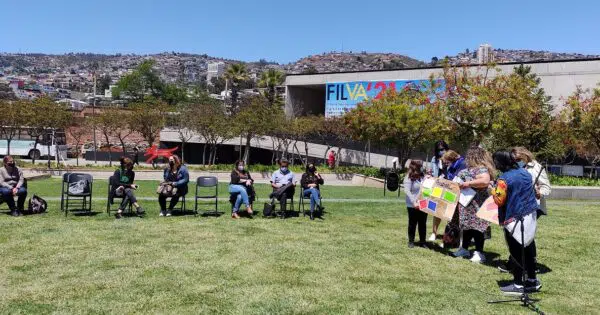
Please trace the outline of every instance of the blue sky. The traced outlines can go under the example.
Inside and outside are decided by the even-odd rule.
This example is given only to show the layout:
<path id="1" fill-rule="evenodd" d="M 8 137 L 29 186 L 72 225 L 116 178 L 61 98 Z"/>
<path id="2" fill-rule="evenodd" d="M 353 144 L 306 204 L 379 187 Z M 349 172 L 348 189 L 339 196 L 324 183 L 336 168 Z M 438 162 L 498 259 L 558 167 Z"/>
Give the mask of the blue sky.
<path id="1" fill-rule="evenodd" d="M 404 1 L 400 0 L 374 1 L 301 0 L 289 1 L 230 0 L 226 1 L 179 0 L 161 1 L 146 0 L 94 1 L 81 0 L 27 1 L 0 0 L 0 52 L 32 52 L 55 53 L 73 52 L 122 53 L 154 53 L 168 51 L 199 53 L 248 61 L 263 58 L 285 63 L 309 55 L 335 50 L 401 53 L 427 62 L 434 56 L 452 55 L 486 42 L 497 48 L 546 50 L 600 55 L 600 1 L 539 1 L 535 0 L 475 1 Z"/>

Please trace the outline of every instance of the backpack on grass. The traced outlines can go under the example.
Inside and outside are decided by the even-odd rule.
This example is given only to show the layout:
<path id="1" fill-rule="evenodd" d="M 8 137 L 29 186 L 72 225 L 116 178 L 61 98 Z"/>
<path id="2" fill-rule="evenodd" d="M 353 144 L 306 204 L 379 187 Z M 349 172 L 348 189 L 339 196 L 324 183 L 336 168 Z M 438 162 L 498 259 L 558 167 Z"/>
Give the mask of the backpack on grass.
<path id="1" fill-rule="evenodd" d="M 32 214 L 42 213 L 47 211 L 47 202 L 42 198 L 34 194 L 29 200 L 28 208 L 27 211 Z"/>

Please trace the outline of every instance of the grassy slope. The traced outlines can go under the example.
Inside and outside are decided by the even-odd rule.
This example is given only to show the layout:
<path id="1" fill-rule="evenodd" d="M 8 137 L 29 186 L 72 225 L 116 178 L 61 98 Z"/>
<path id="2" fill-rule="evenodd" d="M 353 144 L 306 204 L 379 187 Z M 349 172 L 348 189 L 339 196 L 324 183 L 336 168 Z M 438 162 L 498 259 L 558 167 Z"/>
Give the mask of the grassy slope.
<path id="1" fill-rule="evenodd" d="M 526 313 L 517 305 L 487 305 L 485 300 L 499 298 L 496 281 L 511 278 L 498 273 L 494 267 L 474 264 L 468 261 L 454 259 L 432 250 L 406 248 L 406 212 L 403 202 L 331 202 L 325 205 L 329 213 L 323 221 L 294 218 L 285 220 L 256 218 L 234 221 L 225 216 L 218 218 L 186 217 L 158 218 L 156 202 L 143 201 L 149 215 L 145 219 L 131 218 L 115 220 L 102 213 L 92 217 L 64 216 L 57 210 L 58 202 L 52 200 L 50 214 L 17 218 L 0 215 L 0 313 L 137 313 L 303 313 L 438 313 Z M 542 219 L 538 237 L 539 261 L 553 270 L 540 276 L 544 284 L 541 308 L 549 313 L 589 314 L 598 312 L 594 301 L 600 293 L 600 280 L 597 276 L 600 258 L 596 233 L 600 228 L 596 204 L 551 202 L 551 216 Z M 380 190 L 359 188 L 329 187 L 325 196 L 351 198 L 382 198 Z M 495 226 L 493 239 L 485 244 L 490 258 L 499 255 L 504 258 L 507 252 L 499 228 Z M 46 197 L 58 196 L 60 181 L 31 182 L 30 190 Z M 143 183 L 140 195 L 152 197 L 155 183 Z M 104 204 L 99 196 L 95 202 L 96 211 L 103 212 Z M 98 181 L 95 192 L 105 192 Z M 259 187 L 259 195 L 268 188 Z"/>

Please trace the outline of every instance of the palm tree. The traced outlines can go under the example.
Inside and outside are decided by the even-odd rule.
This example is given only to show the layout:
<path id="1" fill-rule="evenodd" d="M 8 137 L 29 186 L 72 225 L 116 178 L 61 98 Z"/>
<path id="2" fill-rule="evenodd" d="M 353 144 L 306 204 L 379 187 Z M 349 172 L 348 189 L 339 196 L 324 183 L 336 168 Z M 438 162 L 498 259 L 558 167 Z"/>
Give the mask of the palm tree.
<path id="1" fill-rule="evenodd" d="M 245 65 L 241 63 L 236 63 L 230 65 L 227 69 L 224 75 L 226 80 L 230 83 L 231 87 L 231 103 L 232 111 L 234 111 L 237 106 L 238 95 L 239 91 L 239 86 L 241 82 L 245 81 L 249 78 L 247 69 Z"/>
<path id="2" fill-rule="evenodd" d="M 270 69 L 261 73 L 260 79 L 259 86 L 267 88 L 265 95 L 271 105 L 274 104 L 277 96 L 276 93 L 276 86 L 277 86 L 283 83 L 285 77 L 284 73 L 276 69 Z"/>

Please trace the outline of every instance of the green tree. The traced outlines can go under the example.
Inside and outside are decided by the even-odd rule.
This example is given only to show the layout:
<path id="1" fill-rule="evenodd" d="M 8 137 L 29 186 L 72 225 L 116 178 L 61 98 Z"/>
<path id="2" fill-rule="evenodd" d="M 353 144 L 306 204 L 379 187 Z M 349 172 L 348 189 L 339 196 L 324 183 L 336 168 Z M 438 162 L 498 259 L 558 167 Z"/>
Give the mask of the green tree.
<path id="1" fill-rule="evenodd" d="M 59 128 L 62 126 L 67 124 L 72 115 L 67 109 L 65 105 L 57 103 L 48 97 L 41 97 L 31 101 L 25 101 L 21 102 L 21 114 L 23 120 L 27 126 L 27 134 L 34 139 L 34 147 L 30 154 L 33 164 L 40 157 L 40 153 L 37 147 L 41 137 L 51 132 L 52 128 Z"/>
<path id="2" fill-rule="evenodd" d="M 4 83 L 0 83 L 0 100 L 16 100 L 17 98 L 14 92 L 10 87 L 9 85 Z"/>
<path id="3" fill-rule="evenodd" d="M 179 88 L 175 85 L 164 83 L 157 72 L 154 68 L 155 64 L 155 60 L 149 59 L 143 61 L 139 66 L 130 73 L 124 76 L 120 79 L 112 90 L 113 96 L 115 99 L 124 98 L 129 99 L 136 103 L 141 103 L 147 98 L 161 99 L 170 104 L 177 104 L 178 102 L 185 101 L 187 94 L 184 90 Z"/>
<path id="4" fill-rule="evenodd" d="M 241 107 L 241 108 L 232 119 L 235 125 L 236 133 L 240 135 L 245 141 L 245 148 L 243 158 L 246 164 L 250 163 L 251 140 L 266 134 L 270 124 L 264 122 L 270 122 L 272 114 L 274 111 L 268 100 L 262 96 L 256 96 L 247 100 L 247 104 Z"/>
<path id="5" fill-rule="evenodd" d="M 72 137 L 75 143 L 76 166 L 79 166 L 79 158 L 82 152 L 81 147 L 85 139 L 85 136 L 89 134 L 91 127 L 89 120 L 84 117 L 81 117 L 73 120 L 71 124 L 67 129 L 68 134 Z"/>
<path id="6" fill-rule="evenodd" d="M 271 105 L 275 104 L 276 100 L 278 100 L 278 96 L 276 92 L 276 87 L 280 85 L 284 82 L 285 78 L 285 74 L 277 69 L 269 69 L 266 71 L 262 72 L 259 82 L 260 87 L 266 88 L 265 96 Z"/>
<path id="7" fill-rule="evenodd" d="M 585 90 L 578 88 L 567 100 L 564 108 L 559 115 L 564 127 L 560 129 L 564 136 L 565 143 L 576 151 L 578 155 L 585 158 L 591 165 L 598 165 L 600 162 L 600 87 L 593 90 Z"/>
<path id="8" fill-rule="evenodd" d="M 100 131 L 106 141 L 106 148 L 108 149 L 109 157 L 109 166 L 112 166 L 112 154 L 113 144 L 111 141 L 113 137 L 118 138 L 122 146 L 123 151 L 123 155 L 125 155 L 125 146 L 124 141 L 131 133 L 128 121 L 130 115 L 125 112 L 110 108 L 105 109 L 99 114 L 94 117 L 96 126 Z"/>
<path id="9" fill-rule="evenodd" d="M 392 89 L 386 92 L 380 99 L 372 100 L 358 106 L 344 115 L 343 117 L 354 139 L 362 141 L 370 141 L 383 147 L 393 148 L 402 162 L 408 159 L 413 152 L 427 143 L 441 136 L 447 131 L 446 126 L 440 107 L 440 102 L 431 101 L 430 96 L 435 87 L 427 91 L 412 89 L 404 89 L 398 92 Z"/>
<path id="10" fill-rule="evenodd" d="M 248 72 L 246 66 L 242 63 L 235 63 L 230 65 L 226 70 L 224 75 L 225 79 L 229 81 L 229 87 L 231 90 L 231 96 L 230 100 L 231 108 L 231 112 L 236 112 L 237 108 L 239 95 L 240 85 L 248 79 Z"/>
<path id="11" fill-rule="evenodd" d="M 231 128 L 232 124 L 230 118 L 226 115 L 224 105 L 214 102 L 205 103 L 194 105 L 192 126 L 199 135 L 203 137 L 205 143 L 203 153 L 203 165 L 210 165 L 215 164 L 218 147 L 225 141 L 231 139 L 235 136 L 235 129 Z M 206 161 L 206 152 L 207 146 L 209 149 L 209 157 Z"/>
<path id="12" fill-rule="evenodd" d="M 180 103 L 177 107 L 176 112 L 169 115 L 168 126 L 177 132 L 178 138 L 181 142 L 181 157 L 182 161 L 185 161 L 185 145 L 193 138 L 194 134 L 194 130 L 193 125 L 195 121 L 194 115 L 198 113 L 194 109 L 195 104 L 191 103 Z"/>
<path id="13" fill-rule="evenodd" d="M 98 78 L 97 85 L 97 90 L 99 94 L 103 94 L 105 90 L 109 89 L 110 86 L 112 82 L 110 75 L 106 74 Z"/>
<path id="14" fill-rule="evenodd" d="M 26 101 L 12 101 L 0 100 L 0 111 L 3 115 L 0 115 L 0 134 L 7 142 L 7 155 L 11 155 L 11 143 L 15 136 L 17 136 L 20 131 L 20 127 L 24 125 L 25 122 L 21 113 L 21 109 L 26 105 Z"/>
<path id="15" fill-rule="evenodd" d="M 130 125 L 131 130 L 140 134 L 144 139 L 150 148 L 154 144 L 155 144 L 159 136 L 161 129 L 165 126 L 168 109 L 168 105 L 160 100 L 147 100 L 141 103 L 135 103 L 130 106 L 132 110 L 131 114 Z"/>

